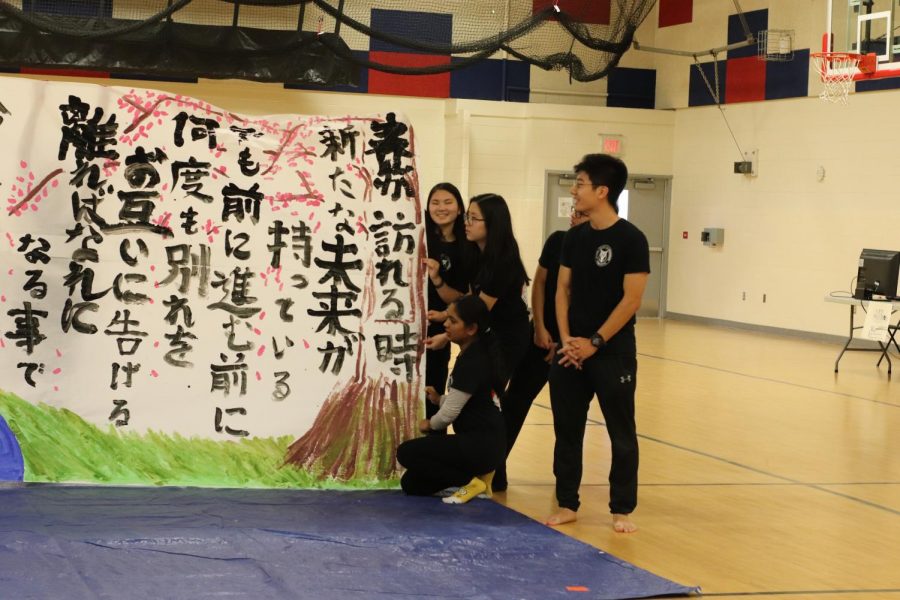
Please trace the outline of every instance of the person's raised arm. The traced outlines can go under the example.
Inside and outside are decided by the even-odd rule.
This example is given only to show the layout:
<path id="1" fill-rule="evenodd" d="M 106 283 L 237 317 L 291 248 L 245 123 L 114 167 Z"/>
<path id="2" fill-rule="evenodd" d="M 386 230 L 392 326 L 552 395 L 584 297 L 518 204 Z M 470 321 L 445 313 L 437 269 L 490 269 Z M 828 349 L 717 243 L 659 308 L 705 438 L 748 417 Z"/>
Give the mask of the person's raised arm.
<path id="1" fill-rule="evenodd" d="M 438 294 L 445 303 L 450 304 L 465 293 L 451 287 L 445 282 L 440 274 L 440 264 L 437 260 L 430 258 L 424 258 L 423 262 L 427 269 L 428 275 Z"/>

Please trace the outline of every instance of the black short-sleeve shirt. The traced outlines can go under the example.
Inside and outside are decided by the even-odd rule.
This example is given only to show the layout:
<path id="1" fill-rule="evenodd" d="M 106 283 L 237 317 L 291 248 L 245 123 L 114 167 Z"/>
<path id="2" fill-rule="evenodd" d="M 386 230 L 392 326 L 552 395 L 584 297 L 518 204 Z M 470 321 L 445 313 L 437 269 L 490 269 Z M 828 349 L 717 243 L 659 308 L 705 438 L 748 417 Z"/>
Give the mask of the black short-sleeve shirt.
<path id="1" fill-rule="evenodd" d="M 497 301 L 490 311 L 491 327 L 499 339 L 502 346 L 511 341 L 520 337 L 523 331 L 527 338 L 528 322 L 528 309 L 522 297 L 525 282 L 521 278 L 518 269 L 513 265 L 501 265 L 492 272 L 479 262 L 474 270 L 475 274 L 471 284 L 473 294 L 477 295 L 482 292 L 487 295 L 496 298 Z"/>
<path id="2" fill-rule="evenodd" d="M 544 308 L 543 312 L 544 324 L 554 340 L 559 340 L 559 334 L 556 316 L 555 297 L 558 277 L 560 256 L 566 231 L 555 231 L 545 241 L 539 260 L 539 265 L 544 268 L 547 272 L 544 288 Z"/>
<path id="3" fill-rule="evenodd" d="M 448 242 L 442 239 L 435 239 L 428 248 L 428 255 L 439 263 L 439 273 L 442 280 L 450 287 L 465 294 L 468 290 L 468 279 L 464 265 L 462 245 L 459 241 Z M 448 306 L 441 298 L 436 288 L 429 278 L 428 283 L 428 310 L 444 311 Z M 429 323 L 429 334 L 439 333 L 444 330 L 442 323 Z"/>
<path id="4" fill-rule="evenodd" d="M 570 335 L 577 337 L 589 337 L 597 332 L 624 296 L 624 276 L 630 273 L 650 273 L 649 246 L 645 235 L 636 227 L 625 219 L 619 219 L 614 225 L 602 230 L 593 229 L 589 221 L 569 230 L 563 242 L 560 264 L 571 269 L 569 316 Z M 600 352 L 604 355 L 636 355 L 634 325 L 637 319 L 633 318 L 614 336 Z"/>
<path id="5" fill-rule="evenodd" d="M 481 341 L 477 340 L 458 355 L 448 381 L 448 388 L 453 388 L 472 395 L 471 396 L 453 423 L 454 433 L 482 432 L 502 432 L 503 423 L 499 406 L 492 397 L 488 365 L 490 360 L 486 349 Z"/>

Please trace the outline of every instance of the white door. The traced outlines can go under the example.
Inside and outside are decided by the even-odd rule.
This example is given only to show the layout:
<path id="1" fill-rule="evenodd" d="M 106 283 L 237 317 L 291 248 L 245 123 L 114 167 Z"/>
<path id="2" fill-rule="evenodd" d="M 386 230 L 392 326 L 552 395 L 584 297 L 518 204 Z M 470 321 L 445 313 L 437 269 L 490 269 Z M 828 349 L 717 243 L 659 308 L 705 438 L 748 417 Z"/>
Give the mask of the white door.
<path id="1" fill-rule="evenodd" d="M 651 272 L 638 317 L 659 317 L 665 314 L 666 249 L 669 194 L 671 178 L 634 175 L 629 178 L 627 185 L 619 200 L 620 216 L 630 221 L 646 235 L 650 248 L 650 264 Z M 554 231 L 567 229 L 572 200 L 569 190 L 574 182 L 573 173 L 547 172 L 545 190 L 544 240 Z"/>

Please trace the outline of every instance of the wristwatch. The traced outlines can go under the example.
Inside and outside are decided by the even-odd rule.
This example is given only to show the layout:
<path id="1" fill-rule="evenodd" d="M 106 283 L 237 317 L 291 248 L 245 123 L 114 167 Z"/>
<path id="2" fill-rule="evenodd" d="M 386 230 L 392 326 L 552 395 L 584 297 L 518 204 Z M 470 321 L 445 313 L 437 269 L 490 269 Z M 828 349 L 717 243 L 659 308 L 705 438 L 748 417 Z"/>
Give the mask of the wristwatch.
<path id="1" fill-rule="evenodd" d="M 592 346 L 598 349 L 606 345 L 606 341 L 600 333 L 596 333 L 591 336 L 590 341 Z"/>

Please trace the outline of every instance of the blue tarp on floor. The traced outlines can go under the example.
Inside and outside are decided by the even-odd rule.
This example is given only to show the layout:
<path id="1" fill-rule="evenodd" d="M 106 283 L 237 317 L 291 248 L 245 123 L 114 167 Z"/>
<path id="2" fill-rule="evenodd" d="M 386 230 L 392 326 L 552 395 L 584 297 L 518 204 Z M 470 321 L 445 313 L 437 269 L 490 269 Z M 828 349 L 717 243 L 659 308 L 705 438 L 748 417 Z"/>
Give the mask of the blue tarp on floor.
<path id="1" fill-rule="evenodd" d="M 2 416 L 0 416 L 0 482 L 5 481 L 23 481 L 24 465 L 22 454 L 15 436 Z"/>
<path id="2" fill-rule="evenodd" d="M 36 485 L 0 488 L 0 598 L 36 599 L 157 598 L 191 600 L 222 597 L 296 599 L 381 598 L 550 599 L 554 598 L 617 599 L 686 594 L 696 590 L 665 580 L 542 525 L 494 502 L 478 499 L 464 506 L 447 506 L 435 498 L 413 498 L 396 491 L 337 492 L 333 491 L 83 487 Z"/>

